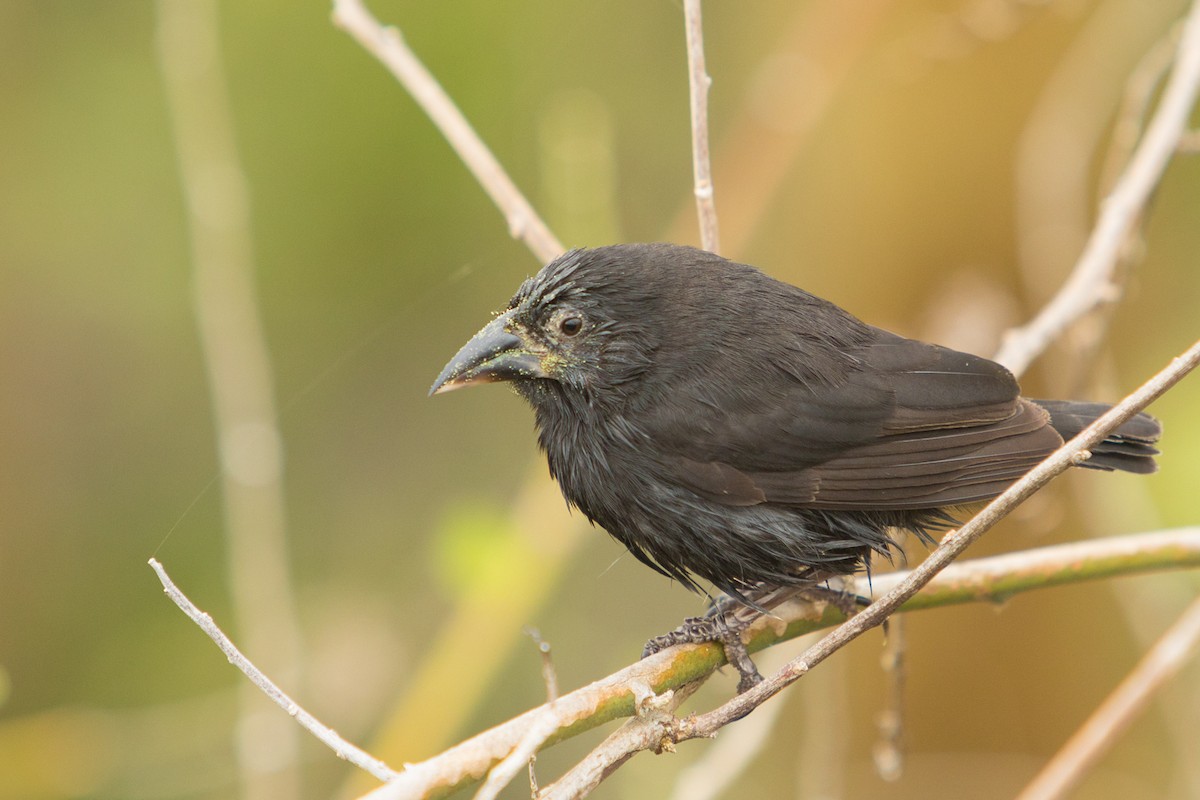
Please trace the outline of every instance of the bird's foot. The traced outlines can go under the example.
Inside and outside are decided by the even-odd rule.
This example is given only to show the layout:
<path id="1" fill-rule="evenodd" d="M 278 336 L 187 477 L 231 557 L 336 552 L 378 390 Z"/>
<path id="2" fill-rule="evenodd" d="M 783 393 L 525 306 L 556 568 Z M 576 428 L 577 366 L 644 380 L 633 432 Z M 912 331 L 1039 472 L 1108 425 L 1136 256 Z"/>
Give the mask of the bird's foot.
<path id="1" fill-rule="evenodd" d="M 739 672 L 740 677 L 737 690 L 740 695 L 764 679 L 751 659 L 741 635 L 749 624 L 741 620 L 730 621 L 725 613 L 711 613 L 705 616 L 688 618 L 677 628 L 665 634 L 652 638 L 646 643 L 643 653 L 643 658 L 678 644 L 717 642 L 722 646 L 727 662 Z"/>
<path id="2" fill-rule="evenodd" d="M 705 615 L 686 619 L 679 627 L 665 634 L 653 638 L 646 643 L 643 653 L 645 657 L 679 644 L 716 642 L 722 645 L 728 663 L 739 671 L 738 693 L 744 692 L 764 680 L 750 657 L 742 637 L 747 628 L 768 609 L 796 596 L 829 603 L 850 617 L 869 604 L 871 600 L 845 588 L 835 588 L 828 584 L 824 586 L 784 587 L 761 586 L 741 597 L 722 595 L 715 599 Z"/>

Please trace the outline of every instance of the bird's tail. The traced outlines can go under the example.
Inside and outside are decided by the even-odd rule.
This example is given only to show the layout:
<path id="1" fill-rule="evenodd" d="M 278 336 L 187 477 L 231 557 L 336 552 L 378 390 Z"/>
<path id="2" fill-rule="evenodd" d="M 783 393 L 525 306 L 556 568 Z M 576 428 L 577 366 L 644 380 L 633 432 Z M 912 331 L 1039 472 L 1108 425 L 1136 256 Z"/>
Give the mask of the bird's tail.
<path id="1" fill-rule="evenodd" d="M 1153 458 L 1160 452 L 1153 446 L 1161 436 L 1162 426 L 1154 417 L 1140 413 L 1113 431 L 1105 440 L 1092 448 L 1092 457 L 1080 466 L 1091 468 L 1145 474 L 1155 472 L 1158 466 Z M 1050 413 L 1050 425 L 1067 441 L 1113 407 L 1109 404 L 1073 401 L 1039 400 L 1032 401 Z"/>

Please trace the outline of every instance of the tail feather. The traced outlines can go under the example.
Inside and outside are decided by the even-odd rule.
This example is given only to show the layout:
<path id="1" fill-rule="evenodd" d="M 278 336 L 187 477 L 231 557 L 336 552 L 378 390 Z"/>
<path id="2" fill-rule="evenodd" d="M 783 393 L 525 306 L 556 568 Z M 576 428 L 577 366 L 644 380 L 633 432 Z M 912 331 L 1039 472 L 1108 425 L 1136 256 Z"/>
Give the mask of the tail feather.
<path id="1" fill-rule="evenodd" d="M 1081 465 L 1092 469 L 1117 470 L 1140 474 L 1148 474 L 1158 470 L 1154 457 L 1160 453 L 1154 446 L 1161 437 L 1162 427 L 1158 420 L 1148 414 L 1140 413 L 1119 427 L 1104 440 L 1092 448 L 1092 457 Z M 1110 404 L 1073 401 L 1043 400 L 1032 400 L 1050 414 L 1050 425 L 1066 440 L 1070 439 L 1112 408 Z"/>

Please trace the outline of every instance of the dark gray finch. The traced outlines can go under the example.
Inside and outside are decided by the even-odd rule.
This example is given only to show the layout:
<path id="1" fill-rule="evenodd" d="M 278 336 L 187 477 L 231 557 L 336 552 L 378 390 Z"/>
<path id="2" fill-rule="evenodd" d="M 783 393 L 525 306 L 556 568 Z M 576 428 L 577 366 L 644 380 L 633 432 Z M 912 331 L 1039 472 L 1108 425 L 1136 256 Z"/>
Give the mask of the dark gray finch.
<path id="1" fill-rule="evenodd" d="M 894 530 L 909 531 L 929 542 L 930 533 L 954 523 L 955 508 L 992 498 L 1110 407 L 1101 403 L 1023 399 L 1012 373 L 989 359 L 902 337 L 864 323 L 839 307 L 749 267 L 694 248 L 665 244 L 627 244 L 568 252 L 525 281 L 505 309 L 459 351 L 434 382 L 431 394 L 485 382 L 508 381 L 533 406 L 541 447 L 567 501 L 625 545 L 641 562 L 695 590 L 704 581 L 728 595 L 705 616 L 651 642 L 650 650 L 682 641 L 718 639 L 742 674 L 741 691 L 760 679 L 740 643 L 749 608 L 761 612 L 785 597 L 862 568 L 870 552 L 889 555 Z M 1153 473 L 1160 424 L 1143 413 L 1127 423 L 1094 449 L 1084 468 Z"/>

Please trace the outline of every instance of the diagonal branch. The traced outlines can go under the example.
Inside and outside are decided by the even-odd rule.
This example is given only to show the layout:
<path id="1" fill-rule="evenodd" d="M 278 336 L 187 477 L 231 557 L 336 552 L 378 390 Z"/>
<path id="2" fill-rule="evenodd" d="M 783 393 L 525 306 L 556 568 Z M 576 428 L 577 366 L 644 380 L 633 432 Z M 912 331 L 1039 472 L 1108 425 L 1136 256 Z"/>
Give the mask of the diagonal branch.
<path id="1" fill-rule="evenodd" d="M 216 624 L 210 615 L 200 610 L 173 582 L 159 561 L 152 558 L 148 562 L 156 573 L 168 597 L 214 641 L 231 663 L 241 671 L 274 702 L 333 751 L 339 757 L 369 772 L 380 780 L 386 781 L 394 778 L 399 774 L 384 763 L 343 739 L 300 706 L 254 665 L 241 652 Z"/>
<path id="2" fill-rule="evenodd" d="M 458 108 L 437 81 L 407 45 L 397 28 L 382 26 L 359 0 L 334 0 L 333 22 L 354 38 L 389 70 L 427 114 L 505 217 L 511 235 L 524 243 L 543 264 L 563 253 L 564 248 L 513 182 Z"/>
<path id="3" fill-rule="evenodd" d="M 1182 669 L 1200 645 L 1200 598 L 1196 598 L 1110 695 L 1021 793 L 1016 800 L 1056 800 L 1067 795 L 1111 746 L 1119 735 L 1148 704 L 1155 692 Z"/>

